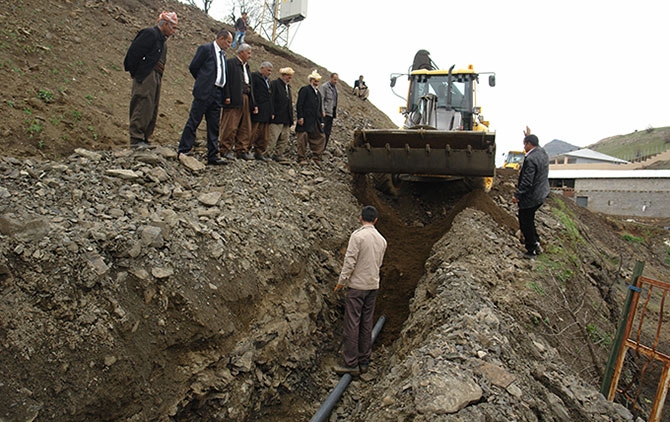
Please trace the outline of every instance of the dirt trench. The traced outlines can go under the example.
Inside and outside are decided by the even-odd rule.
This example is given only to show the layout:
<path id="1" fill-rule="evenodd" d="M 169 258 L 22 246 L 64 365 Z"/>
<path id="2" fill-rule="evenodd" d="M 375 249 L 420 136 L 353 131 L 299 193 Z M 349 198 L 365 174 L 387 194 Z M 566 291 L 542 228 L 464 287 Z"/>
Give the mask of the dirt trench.
<path id="1" fill-rule="evenodd" d="M 487 213 L 500 225 L 514 233 L 518 227 L 515 219 L 500 209 L 487 194 L 480 190 L 471 191 L 460 181 L 425 183 L 402 183 L 398 188 L 397 194 L 391 195 L 385 194 L 375 189 L 370 178 L 363 176 L 356 176 L 353 182 L 353 191 L 361 205 L 372 205 L 377 207 L 380 215 L 377 227 L 388 243 L 387 250 L 381 270 L 380 293 L 376 304 L 375 321 L 384 314 L 386 322 L 378 340 L 378 344 L 390 345 L 399 335 L 403 325 L 409 314 L 409 304 L 417 284 L 425 272 L 425 263 L 429 256 L 433 245 L 449 231 L 455 216 L 467 207 L 476 208 Z"/>
<path id="2" fill-rule="evenodd" d="M 518 229 L 516 219 L 500 209 L 484 191 L 471 191 L 461 183 L 455 182 L 421 183 L 403 183 L 396 195 L 388 195 L 376 189 L 372 180 L 365 176 L 355 176 L 352 182 L 352 190 L 361 207 L 365 205 L 374 205 L 380 213 L 377 228 L 387 240 L 388 246 L 381 272 L 380 294 L 376 303 L 375 321 L 384 314 L 386 322 L 374 347 L 391 346 L 400 335 L 404 324 L 409 316 L 410 303 L 418 283 L 425 273 L 425 265 L 434 244 L 450 230 L 454 218 L 467 207 L 476 208 L 488 214 L 501 226 L 513 233 Z M 282 421 L 305 420 L 311 413 L 316 399 L 321 404 L 327 396 L 317 384 L 334 380 L 328 361 L 342 354 L 337 345 L 341 342 L 341 315 L 344 305 L 340 303 L 335 312 L 339 314 L 330 330 L 334 334 L 331 340 L 322 345 L 322 373 L 308 375 L 295 387 L 295 391 L 283 393 L 279 405 L 264 408 L 248 419 L 256 421 L 267 420 Z M 321 390 L 321 394 L 314 393 Z"/>

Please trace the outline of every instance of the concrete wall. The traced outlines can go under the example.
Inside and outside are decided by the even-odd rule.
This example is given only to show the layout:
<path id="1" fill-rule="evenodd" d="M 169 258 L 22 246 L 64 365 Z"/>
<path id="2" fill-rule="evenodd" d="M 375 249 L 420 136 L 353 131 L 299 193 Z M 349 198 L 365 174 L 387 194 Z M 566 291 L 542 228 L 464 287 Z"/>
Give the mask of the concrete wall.
<path id="1" fill-rule="evenodd" d="M 595 212 L 600 212 L 613 215 L 654 217 L 670 217 L 670 179 L 575 179 L 574 199 L 581 203 L 586 200 L 588 209 Z"/>

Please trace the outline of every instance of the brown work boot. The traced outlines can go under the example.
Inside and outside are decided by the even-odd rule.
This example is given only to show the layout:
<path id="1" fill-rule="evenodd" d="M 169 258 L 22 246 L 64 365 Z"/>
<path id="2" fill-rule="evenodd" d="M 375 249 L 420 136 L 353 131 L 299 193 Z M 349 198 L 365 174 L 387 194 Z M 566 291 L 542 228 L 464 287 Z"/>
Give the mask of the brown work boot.
<path id="1" fill-rule="evenodd" d="M 360 371 L 358 366 L 354 367 L 349 367 L 342 365 L 334 365 L 333 368 L 334 372 L 341 375 L 348 373 L 352 375 L 359 375 Z"/>

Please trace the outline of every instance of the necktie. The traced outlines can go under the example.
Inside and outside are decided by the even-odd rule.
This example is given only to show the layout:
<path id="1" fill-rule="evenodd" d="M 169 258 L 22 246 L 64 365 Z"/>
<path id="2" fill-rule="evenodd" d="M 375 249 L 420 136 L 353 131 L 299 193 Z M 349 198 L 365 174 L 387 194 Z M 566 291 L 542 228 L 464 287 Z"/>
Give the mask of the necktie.
<path id="1" fill-rule="evenodd" d="M 220 71 L 221 75 L 218 82 L 217 81 L 217 86 L 223 87 L 225 83 L 225 67 L 224 61 L 225 63 L 225 58 L 223 50 L 219 50 L 220 62 Z"/>

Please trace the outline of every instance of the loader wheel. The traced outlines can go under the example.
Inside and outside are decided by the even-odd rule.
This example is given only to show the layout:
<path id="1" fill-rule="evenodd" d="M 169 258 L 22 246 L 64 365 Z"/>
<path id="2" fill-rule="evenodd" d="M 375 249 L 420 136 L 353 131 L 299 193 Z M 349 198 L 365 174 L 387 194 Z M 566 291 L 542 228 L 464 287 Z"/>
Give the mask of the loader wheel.
<path id="1" fill-rule="evenodd" d="M 373 183 L 374 187 L 381 192 L 393 196 L 397 196 L 400 184 L 400 182 L 396 175 L 393 175 L 389 173 L 372 173 L 371 176 Z"/>
<path id="2" fill-rule="evenodd" d="M 464 177 L 463 181 L 467 188 L 472 191 L 475 190 L 481 190 L 485 192 L 489 192 L 493 184 L 493 177 Z"/>

